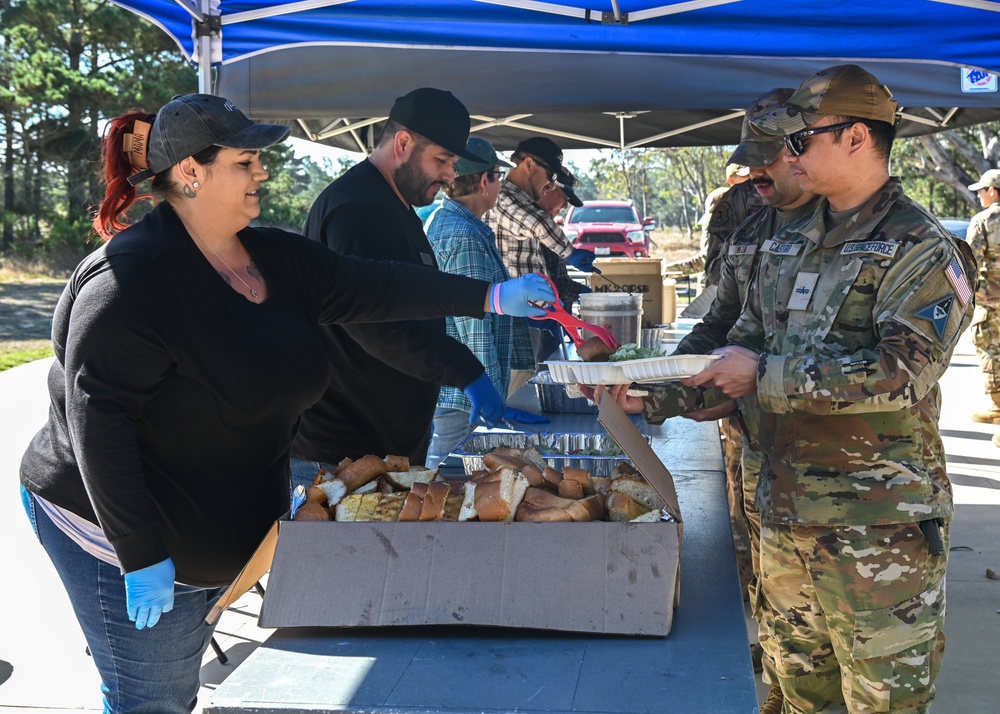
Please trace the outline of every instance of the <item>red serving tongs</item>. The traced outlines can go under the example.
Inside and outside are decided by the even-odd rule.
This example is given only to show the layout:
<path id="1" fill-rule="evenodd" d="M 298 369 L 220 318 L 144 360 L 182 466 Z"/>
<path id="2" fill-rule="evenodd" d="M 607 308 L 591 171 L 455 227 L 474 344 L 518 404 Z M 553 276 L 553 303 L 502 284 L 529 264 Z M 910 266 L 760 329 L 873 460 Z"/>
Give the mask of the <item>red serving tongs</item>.
<path id="1" fill-rule="evenodd" d="M 551 319 L 559 323 L 568 333 L 577 348 L 581 346 L 585 340 L 580 336 L 579 329 L 587 330 L 599 338 L 613 351 L 618 349 L 620 345 L 610 331 L 603 327 L 585 322 L 567 312 L 557 298 L 559 294 L 554 283 L 548 276 L 542 275 L 552 288 L 556 296 L 556 302 L 542 307 L 549 313 L 545 316 L 531 317 L 536 320 Z"/>

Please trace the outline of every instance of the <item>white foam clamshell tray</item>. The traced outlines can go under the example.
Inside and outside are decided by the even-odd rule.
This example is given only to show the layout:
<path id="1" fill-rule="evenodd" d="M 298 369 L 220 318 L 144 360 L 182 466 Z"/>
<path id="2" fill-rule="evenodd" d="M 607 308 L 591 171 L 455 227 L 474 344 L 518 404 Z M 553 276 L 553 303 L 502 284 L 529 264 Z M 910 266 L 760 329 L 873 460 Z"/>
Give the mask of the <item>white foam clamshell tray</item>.
<path id="1" fill-rule="evenodd" d="M 565 383 L 576 383 L 592 385 L 599 384 L 625 384 L 631 382 L 622 369 L 622 362 L 594 362 L 572 361 L 548 361 L 544 363 L 548 366 L 554 381 Z"/>
<path id="2" fill-rule="evenodd" d="M 561 471 L 568 467 L 587 469 L 594 476 L 609 477 L 615 466 L 624 461 L 630 462 L 629 458 L 610 435 L 589 433 L 544 433 L 516 432 L 492 433 L 474 432 L 459 444 L 451 453 L 462 458 L 465 472 L 469 474 L 484 468 L 483 455 L 497 448 L 508 447 L 525 449 L 531 446 L 540 447 L 543 458 L 551 467 Z M 602 455 L 573 454 L 573 451 L 591 451 Z M 559 455 L 546 454 L 546 451 L 556 451 Z M 651 437 L 643 435 L 648 443 Z"/>
<path id="3" fill-rule="evenodd" d="M 713 360 L 721 359 L 721 355 L 672 355 L 652 358 L 625 361 L 618 363 L 622 368 L 625 376 L 629 382 L 649 383 L 679 379 L 695 375 L 709 366 Z"/>

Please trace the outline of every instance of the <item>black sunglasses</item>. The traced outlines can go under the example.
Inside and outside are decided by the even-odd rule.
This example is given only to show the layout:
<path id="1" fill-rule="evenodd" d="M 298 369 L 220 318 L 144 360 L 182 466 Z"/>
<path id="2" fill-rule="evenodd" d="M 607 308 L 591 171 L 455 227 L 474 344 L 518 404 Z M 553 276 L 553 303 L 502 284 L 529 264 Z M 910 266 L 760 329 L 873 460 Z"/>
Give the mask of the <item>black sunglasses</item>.
<path id="1" fill-rule="evenodd" d="M 803 139 L 816 135 L 845 129 L 859 122 L 849 121 L 813 129 L 806 129 L 784 136 L 784 142 L 790 153 L 794 156 L 800 156 L 807 150 Z"/>
<path id="2" fill-rule="evenodd" d="M 548 183 L 554 183 L 557 177 L 557 173 L 550 167 L 535 156 L 531 156 L 531 157 L 537 165 L 544 169 L 547 173 Z"/>
<path id="3" fill-rule="evenodd" d="M 507 173 L 507 168 L 498 168 L 485 172 L 497 178 L 495 180 L 502 181 L 506 177 Z"/>

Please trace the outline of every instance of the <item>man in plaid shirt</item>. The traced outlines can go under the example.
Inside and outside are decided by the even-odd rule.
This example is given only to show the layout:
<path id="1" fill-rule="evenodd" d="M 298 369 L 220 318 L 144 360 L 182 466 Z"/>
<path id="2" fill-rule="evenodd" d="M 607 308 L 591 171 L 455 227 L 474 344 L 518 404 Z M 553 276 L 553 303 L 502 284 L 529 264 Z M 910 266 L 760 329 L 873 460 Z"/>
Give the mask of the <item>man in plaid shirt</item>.
<path id="1" fill-rule="evenodd" d="M 555 280 L 560 273 L 551 267 L 553 257 L 586 272 L 598 272 L 593 265 L 595 253 L 584 249 L 576 249 L 551 215 L 539 205 L 546 193 L 556 189 L 556 183 L 572 187 L 576 180 L 562 165 L 563 153 L 552 140 L 542 137 L 532 137 L 518 144 L 511 158 L 515 165 L 510 171 L 500 191 L 496 206 L 482 218 L 496 234 L 499 251 L 512 277 L 538 272 Z M 532 334 L 541 360 L 548 357 L 541 330 L 532 329 Z M 567 306 L 577 296 L 564 294 L 560 287 L 560 297 Z M 543 327 L 543 323 L 532 323 L 531 327 Z"/>
<path id="2" fill-rule="evenodd" d="M 551 191 L 556 181 L 569 185 L 573 180 L 562 164 L 562 151 L 553 141 L 543 137 L 533 137 L 518 144 L 511 158 L 515 165 L 502 187 L 496 206 L 485 215 L 484 220 L 496 234 L 498 247 L 512 278 L 534 272 L 551 275 L 540 247 L 545 246 L 569 264 L 586 272 L 593 272 L 594 253 L 583 249 L 576 249 L 553 218 L 538 205 L 547 189 Z"/>

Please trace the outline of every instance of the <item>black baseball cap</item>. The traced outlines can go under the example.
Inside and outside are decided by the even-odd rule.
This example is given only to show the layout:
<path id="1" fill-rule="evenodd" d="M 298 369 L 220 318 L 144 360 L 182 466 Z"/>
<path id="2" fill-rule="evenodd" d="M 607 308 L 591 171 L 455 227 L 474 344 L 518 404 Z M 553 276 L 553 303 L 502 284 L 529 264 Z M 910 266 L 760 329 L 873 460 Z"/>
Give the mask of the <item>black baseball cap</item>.
<path id="1" fill-rule="evenodd" d="M 244 150 L 260 150 L 284 141 L 290 134 L 291 128 L 287 126 L 254 123 L 231 102 L 223 97 L 204 94 L 177 95 L 159 110 L 155 118 L 148 138 L 147 153 L 148 167 L 129 177 L 129 183 L 133 186 L 212 146 Z"/>
<path id="2" fill-rule="evenodd" d="M 574 187 L 578 185 L 576 178 L 568 171 L 563 169 L 557 178 L 556 185 L 564 194 L 571 205 L 575 207 L 583 206 L 583 202 L 574 191 Z"/>
<path id="3" fill-rule="evenodd" d="M 419 134 L 450 152 L 474 163 L 486 165 L 481 158 L 465 149 L 471 126 L 471 119 L 465 106 L 450 92 L 433 88 L 420 88 L 412 91 L 396 100 L 389 114 L 389 119 L 397 122 L 408 129 Z"/>
<path id="4" fill-rule="evenodd" d="M 571 186 L 575 184 L 571 176 L 562 165 L 563 155 L 561 148 L 550 139 L 543 137 L 532 137 L 519 143 L 516 147 L 514 153 L 522 153 L 530 155 L 539 159 L 556 173 L 557 181 Z"/>

